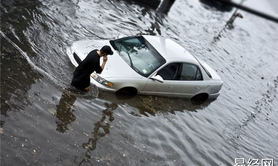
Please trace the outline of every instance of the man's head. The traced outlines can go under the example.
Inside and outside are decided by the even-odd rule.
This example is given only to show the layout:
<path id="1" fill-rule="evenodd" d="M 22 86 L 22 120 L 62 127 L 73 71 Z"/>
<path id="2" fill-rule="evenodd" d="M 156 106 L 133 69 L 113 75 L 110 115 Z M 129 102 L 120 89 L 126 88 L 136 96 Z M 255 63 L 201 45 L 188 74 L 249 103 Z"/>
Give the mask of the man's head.
<path id="1" fill-rule="evenodd" d="M 114 54 L 113 53 L 112 48 L 111 50 L 110 46 L 106 45 L 102 47 L 100 51 L 103 56 L 110 55 Z"/>

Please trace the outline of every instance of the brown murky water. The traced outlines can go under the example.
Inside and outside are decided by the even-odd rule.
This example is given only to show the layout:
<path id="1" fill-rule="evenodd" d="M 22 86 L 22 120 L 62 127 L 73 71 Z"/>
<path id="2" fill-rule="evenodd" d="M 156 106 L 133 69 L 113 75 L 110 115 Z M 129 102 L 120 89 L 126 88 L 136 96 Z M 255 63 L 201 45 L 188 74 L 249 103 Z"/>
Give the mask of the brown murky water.
<path id="1" fill-rule="evenodd" d="M 168 12 L 152 8 L 141 4 L 112 0 L 107 1 L 87 0 L 53 1 L 28 0 L 24 1 L 14 0 L 5 1 L 1 2 L 1 124 L 0 132 L 1 142 L 1 165 L 142 165 L 234 165 L 234 158 L 259 159 L 271 158 L 278 164 L 278 129 L 277 93 L 278 79 L 278 25 L 274 23 L 241 11 L 244 18 L 235 20 L 233 28 L 222 29 L 235 10 L 219 11 L 198 1 L 176 0 Z M 123 98 L 94 89 L 89 93 L 81 94 L 67 89 L 74 69 L 64 51 L 74 41 L 84 39 L 107 39 L 136 34 L 149 34 L 170 37 L 178 42 L 193 54 L 204 60 L 216 69 L 224 82 L 219 98 L 214 101 L 209 101 L 201 105 L 193 105 L 189 100 L 156 97 L 152 96 L 136 96 L 132 98 Z"/>

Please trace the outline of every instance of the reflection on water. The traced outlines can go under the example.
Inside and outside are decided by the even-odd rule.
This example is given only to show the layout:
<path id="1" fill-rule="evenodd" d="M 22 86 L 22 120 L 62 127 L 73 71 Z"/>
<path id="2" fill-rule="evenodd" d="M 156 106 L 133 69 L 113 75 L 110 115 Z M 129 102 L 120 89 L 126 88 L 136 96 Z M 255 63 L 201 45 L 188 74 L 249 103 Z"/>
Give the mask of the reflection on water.
<path id="1" fill-rule="evenodd" d="M 63 89 L 63 92 L 58 104 L 56 107 L 56 112 L 53 114 L 56 114 L 57 120 L 56 122 L 57 126 L 56 130 L 63 133 L 64 132 L 69 128 L 66 126 L 75 120 L 76 120 L 76 118 L 74 114 L 74 110 L 75 111 L 73 107 L 77 97 L 88 98 L 91 100 L 97 97 L 99 92 L 98 93 L 98 88 L 95 86 L 91 86 L 90 90 L 87 92 L 81 91 L 72 87 L 65 89 Z"/>
<path id="2" fill-rule="evenodd" d="M 96 149 L 97 143 L 98 140 L 108 134 L 109 134 L 111 125 L 110 125 L 111 123 L 114 119 L 113 115 L 113 111 L 117 108 L 117 105 L 113 103 L 111 104 L 105 103 L 105 105 L 106 109 L 102 111 L 102 115 L 101 119 L 94 124 L 94 128 L 92 132 L 91 131 L 91 136 L 89 136 L 88 142 L 82 144 L 82 146 L 85 150 L 86 148 L 85 156 L 79 164 L 80 165 L 81 165 L 85 162 L 91 161 L 90 160 L 92 151 L 93 151 Z"/>
<path id="3" fill-rule="evenodd" d="M 176 111 L 196 111 L 204 108 L 208 106 L 215 100 L 208 100 L 200 104 L 194 104 L 190 99 L 178 98 L 173 98 L 157 96 L 145 96 L 141 95 L 131 96 L 120 95 L 112 94 L 108 92 L 101 92 L 98 97 L 102 99 L 108 100 L 119 105 L 126 104 L 130 106 L 138 109 L 138 112 L 132 111 L 129 113 L 136 116 L 140 116 L 142 115 L 147 116 L 154 115 L 158 113 L 171 113 L 175 114 Z"/>
<path id="4" fill-rule="evenodd" d="M 223 12 L 228 12 L 232 11 L 233 7 L 229 5 L 225 4 L 222 2 L 215 0 L 199 0 L 200 2 L 204 4 L 204 5 L 207 9 L 211 9 L 211 8 L 222 11 Z M 230 1 L 232 0 L 228 0 L 226 1 Z"/>
<path id="5" fill-rule="evenodd" d="M 76 119 L 76 118 L 73 112 L 74 110 L 72 107 L 76 100 L 76 95 L 72 94 L 67 90 L 64 90 L 62 94 L 62 96 L 59 102 L 59 103 L 56 108 L 56 116 L 58 120 L 56 121 L 57 125 L 57 126 L 56 130 L 60 132 L 64 132 L 68 129 L 67 126 L 69 124 Z"/>
<path id="6" fill-rule="evenodd" d="M 173 5 L 175 1 L 176 0 L 161 0 L 159 7 L 158 6 L 157 10 L 159 13 L 167 14 Z"/>
<path id="7" fill-rule="evenodd" d="M 104 103 L 106 108 L 102 112 L 102 116 L 99 121 L 98 121 L 94 124 L 94 128 L 89 137 L 88 142 L 82 144 L 82 146 L 86 151 L 84 155 L 84 157 L 78 165 L 82 165 L 85 162 L 89 162 L 91 157 L 91 152 L 94 151 L 97 145 L 97 141 L 101 138 L 108 134 L 110 129 L 110 124 L 114 119 L 113 115 L 113 111 L 117 108 L 117 105 L 113 103 L 112 104 Z M 56 106 L 57 110 L 56 115 L 57 119 L 56 122 L 57 126 L 56 130 L 63 133 L 67 130 L 68 130 L 68 125 L 72 122 L 76 120 L 76 116 L 74 114 L 74 110 L 73 106 L 77 98 L 78 94 L 83 93 L 74 89 L 64 89 L 60 100 L 58 105 Z M 95 88 L 97 87 L 92 87 Z M 91 92 L 86 92 L 89 93 Z"/>
<path id="8" fill-rule="evenodd" d="M 160 3 L 161 0 L 126 0 L 127 3 L 133 3 L 144 6 L 148 8 L 150 8 L 155 9 L 159 7 Z"/>
<path id="9" fill-rule="evenodd" d="M 241 18 L 242 20 L 243 16 L 242 14 L 238 12 L 238 9 L 236 9 L 233 13 L 229 19 L 226 23 L 224 27 L 219 31 L 218 35 L 215 36 L 213 40 L 213 42 L 217 42 L 221 38 L 223 34 L 226 30 L 230 30 L 234 29 L 234 23 L 237 18 Z"/>
<path id="10" fill-rule="evenodd" d="M 176 0 L 129 0 L 125 2 L 131 3 L 129 2 L 134 3 L 145 6 L 145 7 L 153 9 L 157 11 L 158 13 L 163 14 L 167 14 L 173 5 L 175 1 Z"/>

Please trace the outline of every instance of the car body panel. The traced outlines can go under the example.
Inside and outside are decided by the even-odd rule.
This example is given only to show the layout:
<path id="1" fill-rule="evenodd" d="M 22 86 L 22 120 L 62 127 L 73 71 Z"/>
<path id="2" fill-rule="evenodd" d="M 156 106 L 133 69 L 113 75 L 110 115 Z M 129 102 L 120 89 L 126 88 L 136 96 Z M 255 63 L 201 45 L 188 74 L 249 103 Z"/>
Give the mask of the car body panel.
<path id="1" fill-rule="evenodd" d="M 199 59 L 198 59 L 200 63 L 200 65 L 201 63 L 203 67 L 207 69 L 207 70 L 211 75 L 213 80 L 217 80 L 221 82 L 222 82 L 220 77 L 215 70 L 210 67 L 207 63 Z"/>
<path id="2" fill-rule="evenodd" d="M 200 91 L 207 87 L 207 86 L 204 81 L 182 81 L 168 80 L 164 80 L 163 83 L 153 80 L 148 80 L 143 90 L 143 93 L 154 94 L 162 94 L 165 96 L 185 97 L 191 97 L 197 94 L 199 94 Z"/>
<path id="3" fill-rule="evenodd" d="M 173 40 L 161 37 L 143 35 L 148 41 L 149 43 L 153 45 L 156 50 L 165 58 L 167 62 L 178 61 L 191 62 L 189 63 L 197 64 L 198 62 L 195 58 L 194 56 L 193 56 L 180 45 L 173 41 Z"/>

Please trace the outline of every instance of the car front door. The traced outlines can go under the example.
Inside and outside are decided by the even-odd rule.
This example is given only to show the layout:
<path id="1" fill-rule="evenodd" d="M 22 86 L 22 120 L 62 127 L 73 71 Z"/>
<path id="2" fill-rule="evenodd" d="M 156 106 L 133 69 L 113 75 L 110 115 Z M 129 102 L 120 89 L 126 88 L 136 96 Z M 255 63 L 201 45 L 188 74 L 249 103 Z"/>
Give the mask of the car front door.
<path id="1" fill-rule="evenodd" d="M 142 91 L 145 94 L 150 94 L 159 95 L 170 96 L 174 93 L 172 93 L 174 86 L 173 81 L 174 83 L 174 81 L 178 75 L 179 70 L 180 66 L 180 63 L 170 63 L 158 71 L 156 75 L 162 76 L 163 82 L 153 79 L 148 79 Z"/>

